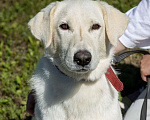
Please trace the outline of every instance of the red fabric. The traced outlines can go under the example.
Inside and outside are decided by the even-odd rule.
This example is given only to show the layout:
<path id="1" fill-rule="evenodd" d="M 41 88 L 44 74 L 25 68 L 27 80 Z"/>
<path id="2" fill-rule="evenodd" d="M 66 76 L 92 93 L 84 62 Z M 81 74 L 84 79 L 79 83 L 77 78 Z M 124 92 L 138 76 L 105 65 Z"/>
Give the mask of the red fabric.
<path id="1" fill-rule="evenodd" d="M 114 72 L 110 66 L 107 70 L 107 72 L 105 74 L 107 78 L 117 91 L 119 92 L 123 90 L 123 84 L 119 79 Z"/>

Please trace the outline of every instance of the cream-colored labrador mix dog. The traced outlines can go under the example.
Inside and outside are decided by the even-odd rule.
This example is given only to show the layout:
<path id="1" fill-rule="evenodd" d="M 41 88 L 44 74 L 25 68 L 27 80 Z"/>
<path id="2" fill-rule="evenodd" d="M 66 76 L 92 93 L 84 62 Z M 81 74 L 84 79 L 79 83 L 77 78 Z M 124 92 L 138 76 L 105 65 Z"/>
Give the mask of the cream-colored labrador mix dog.
<path id="1" fill-rule="evenodd" d="M 119 37 L 123 34 L 125 30 L 128 23 L 128 19 L 126 15 L 104 2 L 87 0 L 66 0 L 61 2 L 54 2 L 50 4 L 45 8 L 40 11 L 35 17 L 30 20 L 28 24 L 30 29 L 32 33 L 35 37 L 43 42 L 45 46 L 45 52 L 39 63 L 31 80 L 32 87 L 35 91 L 36 101 L 37 103 L 35 108 L 35 112 L 36 120 L 122 120 L 121 110 L 118 101 L 118 93 L 116 90 L 106 78 L 105 73 L 110 65 L 113 56 L 114 50 L 113 46 L 115 46 Z"/>

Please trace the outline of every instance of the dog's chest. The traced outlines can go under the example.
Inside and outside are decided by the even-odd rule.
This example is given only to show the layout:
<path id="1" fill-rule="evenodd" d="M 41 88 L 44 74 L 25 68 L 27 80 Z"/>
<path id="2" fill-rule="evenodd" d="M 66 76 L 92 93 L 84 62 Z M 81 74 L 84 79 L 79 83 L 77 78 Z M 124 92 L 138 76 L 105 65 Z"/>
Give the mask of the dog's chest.
<path id="1" fill-rule="evenodd" d="M 97 83 L 89 84 L 83 84 L 80 88 L 80 89 L 73 97 L 69 99 L 64 101 L 61 105 L 68 120 L 97 120 L 98 118 L 102 118 L 102 117 L 107 110 L 106 109 L 109 105 L 112 98 L 112 97 L 109 92 L 107 87 L 104 88 L 106 88 L 106 92 L 105 89 L 104 90 L 102 86 L 104 84 L 101 82 L 107 82 L 105 81 L 98 81 Z"/>

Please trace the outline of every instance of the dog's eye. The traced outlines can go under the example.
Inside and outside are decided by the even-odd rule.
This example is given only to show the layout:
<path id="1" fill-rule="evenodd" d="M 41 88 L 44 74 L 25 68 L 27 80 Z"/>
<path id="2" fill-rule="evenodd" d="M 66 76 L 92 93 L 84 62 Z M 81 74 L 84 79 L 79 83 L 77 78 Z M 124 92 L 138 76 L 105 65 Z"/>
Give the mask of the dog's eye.
<path id="1" fill-rule="evenodd" d="M 66 30 L 70 29 L 69 25 L 67 24 L 61 24 L 60 27 L 61 29 Z"/>
<path id="2" fill-rule="evenodd" d="M 93 24 L 92 29 L 93 30 L 98 30 L 100 27 L 100 25 L 98 24 Z"/>

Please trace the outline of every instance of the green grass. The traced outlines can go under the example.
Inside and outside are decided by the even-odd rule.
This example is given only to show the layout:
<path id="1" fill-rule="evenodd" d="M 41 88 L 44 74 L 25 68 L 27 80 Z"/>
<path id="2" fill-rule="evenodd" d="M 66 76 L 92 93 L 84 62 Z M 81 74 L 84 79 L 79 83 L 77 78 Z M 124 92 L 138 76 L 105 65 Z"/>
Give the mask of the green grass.
<path id="1" fill-rule="evenodd" d="M 30 0 L 1 0 L 0 3 L 0 120 L 16 120 L 29 119 L 29 115 L 26 114 L 26 106 L 27 96 L 30 90 L 31 90 L 29 86 L 28 81 L 40 57 L 43 53 L 43 45 L 32 36 L 27 26 L 28 21 L 38 12 L 52 1 L 53 0 L 41 0 L 43 1 L 34 0 L 28 1 Z M 105 0 L 109 3 L 113 5 L 122 11 L 125 12 L 138 4 L 140 0 Z"/>

